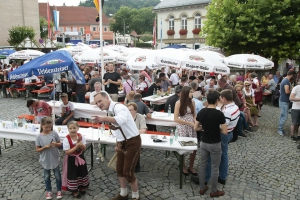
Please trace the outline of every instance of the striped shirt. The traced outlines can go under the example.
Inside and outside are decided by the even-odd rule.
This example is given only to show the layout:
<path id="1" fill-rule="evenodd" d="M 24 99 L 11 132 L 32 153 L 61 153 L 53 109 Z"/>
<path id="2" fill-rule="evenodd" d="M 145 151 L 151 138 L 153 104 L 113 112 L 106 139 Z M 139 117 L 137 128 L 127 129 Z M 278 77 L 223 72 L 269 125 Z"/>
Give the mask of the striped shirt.
<path id="1" fill-rule="evenodd" d="M 232 103 L 225 105 L 223 111 L 226 121 L 226 123 L 228 127 L 228 132 L 233 131 L 233 130 L 237 124 L 238 120 L 239 120 L 240 112 L 238 107 L 233 101 Z"/>

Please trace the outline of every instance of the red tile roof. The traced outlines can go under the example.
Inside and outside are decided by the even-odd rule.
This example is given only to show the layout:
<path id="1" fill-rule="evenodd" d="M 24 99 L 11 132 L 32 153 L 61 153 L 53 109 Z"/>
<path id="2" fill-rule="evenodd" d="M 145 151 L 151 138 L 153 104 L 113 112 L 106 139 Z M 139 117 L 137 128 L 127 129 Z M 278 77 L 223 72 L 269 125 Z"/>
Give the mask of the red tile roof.
<path id="1" fill-rule="evenodd" d="M 95 7 L 72 6 L 71 6 L 50 6 L 50 20 L 54 21 L 53 18 L 53 10 L 56 10 L 55 9 L 59 11 L 59 25 L 61 26 L 74 25 L 98 25 L 99 23 L 95 21 L 96 17 L 97 17 L 98 13 Z M 47 3 L 39 3 L 39 15 L 44 17 L 47 21 Z M 105 14 L 102 14 L 103 20 L 103 25 L 109 25 L 109 21 Z"/>

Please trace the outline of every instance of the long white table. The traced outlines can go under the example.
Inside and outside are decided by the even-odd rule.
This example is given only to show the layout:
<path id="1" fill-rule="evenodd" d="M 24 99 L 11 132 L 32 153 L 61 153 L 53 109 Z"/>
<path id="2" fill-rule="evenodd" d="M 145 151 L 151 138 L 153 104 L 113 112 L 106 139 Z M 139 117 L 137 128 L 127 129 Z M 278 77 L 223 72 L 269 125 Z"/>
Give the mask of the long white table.
<path id="1" fill-rule="evenodd" d="M 142 100 L 146 101 L 150 101 L 153 104 L 158 105 L 165 104 L 165 103 L 169 97 L 173 96 L 175 94 L 168 94 L 170 95 L 160 96 L 156 96 L 154 95 L 142 98 Z"/>
<path id="2" fill-rule="evenodd" d="M 154 143 L 152 139 L 150 134 L 141 134 L 142 144 L 142 148 L 146 148 L 153 149 L 170 151 L 177 152 L 180 156 L 179 162 L 180 166 L 180 188 L 182 188 L 182 175 L 183 155 L 186 154 L 191 153 L 195 150 L 197 150 L 197 146 L 188 146 L 182 147 L 178 141 L 193 141 L 197 144 L 197 138 L 183 137 L 179 137 L 177 142 L 175 139 L 171 147 L 169 140 L 170 136 L 166 136 L 167 139 L 162 142 Z M 0 127 L 0 138 L 14 139 L 18 140 L 35 141 L 37 136 L 40 134 L 40 129 L 39 125 L 34 124 L 26 124 L 27 128 L 26 130 L 24 125 L 22 128 L 14 129 L 9 129 Z M 116 141 L 115 137 L 110 137 L 107 130 L 102 135 L 100 130 L 96 129 L 88 128 L 80 128 L 78 132 L 85 136 L 87 143 L 98 143 L 110 145 L 115 145 Z M 68 133 L 67 126 L 54 126 L 54 130 L 56 130 L 61 140 L 61 141 L 65 138 Z M 93 156 L 93 149 L 91 145 L 91 156 Z M 34 132 L 32 126 L 36 127 Z M 93 167 L 93 158 L 91 158 L 92 162 Z"/>
<path id="3" fill-rule="evenodd" d="M 74 115 L 75 118 L 91 118 L 92 116 L 99 115 L 106 116 L 107 112 L 105 111 L 101 111 L 96 105 L 92 105 L 84 103 L 79 103 L 71 102 L 73 103 L 75 108 Z M 146 123 L 149 124 L 165 126 L 176 126 L 177 123 L 174 122 L 174 115 L 168 116 L 168 113 L 154 112 L 151 119 L 146 118 Z M 61 113 L 60 106 L 63 102 L 56 101 L 54 106 L 54 101 L 48 101 L 50 102 L 46 102 L 53 108 L 55 114 L 60 115 Z"/>

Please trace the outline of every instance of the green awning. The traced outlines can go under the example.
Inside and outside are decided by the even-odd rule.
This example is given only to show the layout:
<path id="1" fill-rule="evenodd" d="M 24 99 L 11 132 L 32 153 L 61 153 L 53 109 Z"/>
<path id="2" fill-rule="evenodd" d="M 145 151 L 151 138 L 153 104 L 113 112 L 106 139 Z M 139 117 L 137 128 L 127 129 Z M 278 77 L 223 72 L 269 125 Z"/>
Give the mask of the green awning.
<path id="1" fill-rule="evenodd" d="M 4 55 L 0 55 L 0 59 L 6 59 L 6 56 Z"/>

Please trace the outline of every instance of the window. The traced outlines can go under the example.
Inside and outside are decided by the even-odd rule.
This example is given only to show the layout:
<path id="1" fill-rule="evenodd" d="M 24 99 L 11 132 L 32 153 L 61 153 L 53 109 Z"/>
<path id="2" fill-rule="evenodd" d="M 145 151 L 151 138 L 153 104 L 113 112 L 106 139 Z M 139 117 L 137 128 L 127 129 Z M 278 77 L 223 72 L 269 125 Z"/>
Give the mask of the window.
<path id="1" fill-rule="evenodd" d="M 82 27 L 80 27 L 80 31 L 82 34 L 83 36 L 84 32 L 84 28 Z"/>
<path id="2" fill-rule="evenodd" d="M 201 17 L 199 13 L 198 12 L 195 16 L 194 20 L 195 26 L 194 28 L 200 29 L 201 27 Z"/>
<path id="3" fill-rule="evenodd" d="M 66 27 L 66 32 L 71 32 L 71 27 Z"/>
<path id="4" fill-rule="evenodd" d="M 104 31 L 107 32 L 107 27 L 104 27 Z"/>
<path id="5" fill-rule="evenodd" d="M 169 21 L 169 30 L 174 30 L 174 16 L 170 16 Z"/>
<path id="6" fill-rule="evenodd" d="M 92 31 L 96 31 L 96 26 L 93 26 L 92 29 Z"/>
<path id="7" fill-rule="evenodd" d="M 77 27 L 73 27 L 73 32 L 78 32 Z"/>
<path id="8" fill-rule="evenodd" d="M 59 29 L 60 33 L 64 33 L 64 27 L 59 27 Z"/>
<path id="9" fill-rule="evenodd" d="M 181 20 L 181 30 L 187 30 L 187 16 L 186 15 L 182 15 Z"/>

